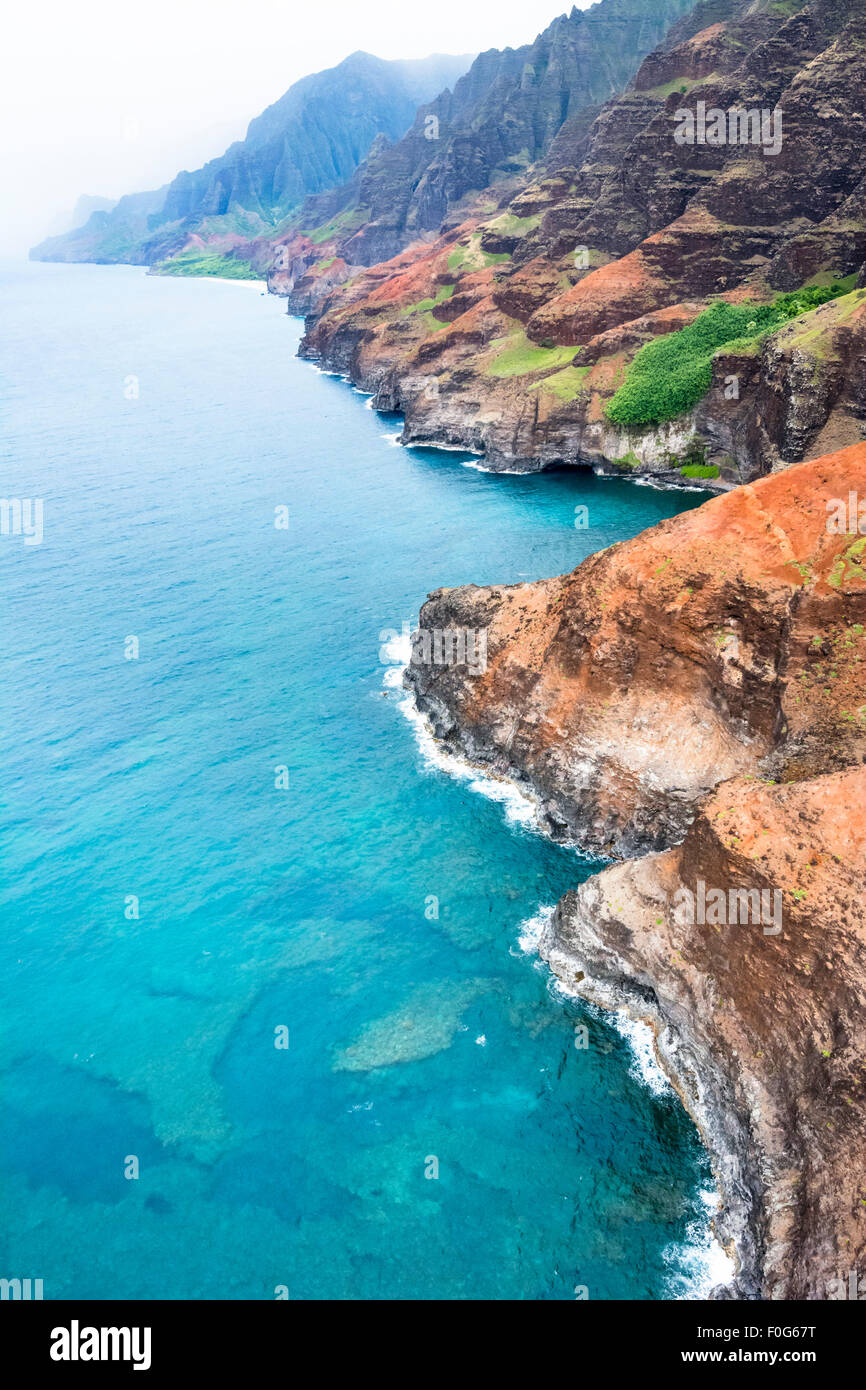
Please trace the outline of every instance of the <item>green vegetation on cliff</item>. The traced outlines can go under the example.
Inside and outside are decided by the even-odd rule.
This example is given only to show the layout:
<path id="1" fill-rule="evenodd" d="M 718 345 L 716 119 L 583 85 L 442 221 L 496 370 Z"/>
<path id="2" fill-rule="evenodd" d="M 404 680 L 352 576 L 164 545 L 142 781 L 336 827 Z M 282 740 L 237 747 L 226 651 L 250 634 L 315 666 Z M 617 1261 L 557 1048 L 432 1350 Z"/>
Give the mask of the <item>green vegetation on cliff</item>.
<path id="1" fill-rule="evenodd" d="M 221 254 L 202 251 L 188 250 L 174 258 L 157 263 L 150 273 L 173 276 L 198 276 L 248 280 L 265 278 L 262 274 L 254 269 L 249 261 L 232 258 Z"/>
<path id="2" fill-rule="evenodd" d="M 511 213 L 506 212 L 501 214 L 486 224 L 486 230 L 502 235 L 512 235 L 523 236 L 538 226 L 541 220 L 541 213 L 521 217 Z"/>
<path id="3" fill-rule="evenodd" d="M 322 225 L 302 232 L 315 246 L 355 230 L 363 225 L 369 214 L 369 209 L 362 207 L 352 207 L 341 212 Z"/>
<path id="4" fill-rule="evenodd" d="M 468 273 L 511 260 L 509 252 L 494 253 L 482 251 L 480 233 L 474 233 L 469 239 L 467 245 L 459 245 L 449 255 L 447 263 L 449 272 Z"/>
<path id="5" fill-rule="evenodd" d="M 576 398 L 583 388 L 583 382 L 591 370 L 590 366 L 577 367 L 570 365 L 532 384 L 528 389 L 537 391 L 542 395 L 552 396 L 562 401 L 570 401 Z"/>
<path id="6" fill-rule="evenodd" d="M 712 358 L 717 349 L 743 350 L 791 320 L 845 293 L 847 285 L 835 282 L 826 286 L 812 286 L 779 296 L 770 304 L 759 305 L 752 302 L 734 305 L 721 301 L 713 304 L 684 329 L 658 338 L 642 347 L 628 369 L 625 380 L 606 408 L 606 414 L 613 423 L 623 426 L 652 425 L 672 419 L 690 410 L 709 389 L 712 378 Z"/>
<path id="7" fill-rule="evenodd" d="M 428 297 L 402 308 L 400 312 L 403 317 L 417 312 L 426 313 L 450 298 L 454 291 L 455 285 L 449 284 L 438 289 L 434 297 Z M 441 326 L 437 321 L 437 328 Z"/>
<path id="8" fill-rule="evenodd" d="M 554 367 L 563 367 L 571 363 L 577 350 L 575 346 L 539 346 L 528 339 L 521 330 L 491 344 L 499 349 L 495 357 L 485 369 L 488 375 L 500 377 L 520 376 Z"/>
<path id="9" fill-rule="evenodd" d="M 720 471 L 718 466 L 713 464 L 696 463 L 682 466 L 679 471 L 682 476 L 692 479 L 714 479 L 718 477 Z"/>

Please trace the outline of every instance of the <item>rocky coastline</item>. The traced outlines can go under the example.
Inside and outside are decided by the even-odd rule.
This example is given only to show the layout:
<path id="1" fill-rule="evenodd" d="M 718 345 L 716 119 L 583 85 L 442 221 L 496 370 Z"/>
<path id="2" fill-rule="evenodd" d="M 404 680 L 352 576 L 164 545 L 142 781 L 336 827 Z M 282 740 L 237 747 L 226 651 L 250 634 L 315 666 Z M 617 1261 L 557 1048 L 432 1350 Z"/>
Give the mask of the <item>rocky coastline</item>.
<path id="1" fill-rule="evenodd" d="M 860 1045 L 866 996 L 866 821 L 866 76 L 866 7 L 855 0 L 604 0 L 560 16 L 523 48 L 397 63 L 360 53 L 293 86 L 222 157 L 151 192 L 130 195 L 32 250 L 33 258 L 149 265 L 152 274 L 259 276 L 305 321 L 299 356 L 349 380 L 379 412 L 402 416 L 401 444 L 469 452 L 491 473 L 576 468 L 648 484 L 716 493 L 702 506 L 591 556 L 572 573 L 528 584 L 464 586 L 431 594 L 404 682 L 443 748 L 532 795 L 545 833 L 611 863 L 560 901 L 540 940 L 540 953 L 566 989 L 650 1024 L 659 1057 L 712 1154 L 722 1204 L 715 1227 L 738 1272 L 717 1298 L 823 1299 L 866 1263 L 866 1051 Z"/>
<path id="2" fill-rule="evenodd" d="M 676 22 L 624 91 L 599 107 L 585 107 L 565 121 L 542 157 L 528 169 L 502 171 L 487 189 L 472 185 L 436 219 L 405 224 L 402 241 L 374 264 L 361 250 L 368 229 L 352 227 L 321 242 L 294 231 L 285 237 L 269 286 L 308 318 L 301 353 L 347 375 L 384 410 L 404 413 L 403 441 L 473 449 L 492 470 L 530 471 L 570 464 L 665 483 L 722 490 L 859 442 L 864 438 L 864 260 L 862 111 L 852 95 L 862 86 L 865 19 L 856 5 L 820 0 L 789 13 L 779 5 L 721 0 L 702 4 Z M 644 348 L 688 330 L 712 308 L 737 316 L 740 324 L 708 345 L 700 388 L 665 406 L 665 372 L 658 377 L 659 409 L 617 416 L 610 408 Z M 750 143 L 676 143 L 682 113 L 740 108 L 775 113 L 786 135 L 777 154 Z M 791 322 L 775 322 L 764 331 L 751 314 L 786 295 L 832 286 L 834 301 L 790 310 Z"/>
<path id="3" fill-rule="evenodd" d="M 550 834 L 617 861 L 561 900 L 541 940 L 540 952 L 566 987 L 607 1008 L 624 1008 L 653 1027 L 660 1061 L 701 1130 L 713 1160 L 723 1204 L 715 1226 L 739 1273 L 719 1298 L 824 1299 L 866 1258 L 866 1198 L 861 1171 L 866 1129 L 866 1061 L 860 1045 L 866 988 L 866 919 L 860 890 L 866 865 L 866 829 L 860 811 L 866 790 L 866 587 L 861 558 L 866 538 L 827 528 L 831 501 L 866 488 L 866 446 L 855 446 L 743 487 L 592 557 L 568 577 L 502 588 L 469 587 L 432 594 L 421 611 L 421 631 L 486 633 L 485 670 L 431 661 L 421 645 L 415 649 L 404 679 L 444 747 L 533 791 Z"/>

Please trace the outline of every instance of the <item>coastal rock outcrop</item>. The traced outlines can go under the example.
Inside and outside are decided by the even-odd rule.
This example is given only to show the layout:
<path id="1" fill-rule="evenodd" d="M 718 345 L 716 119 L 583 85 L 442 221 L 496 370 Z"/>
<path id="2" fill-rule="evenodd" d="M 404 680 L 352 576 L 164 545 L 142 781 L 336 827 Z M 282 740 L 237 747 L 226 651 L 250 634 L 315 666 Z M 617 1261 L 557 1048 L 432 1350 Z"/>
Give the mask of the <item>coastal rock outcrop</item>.
<path id="1" fill-rule="evenodd" d="M 587 559 L 573 574 L 528 585 L 440 590 L 424 604 L 405 680 L 444 746 L 496 775 L 512 777 L 536 797 L 546 829 L 597 855 L 623 858 L 563 897 L 542 937 L 541 952 L 566 987 L 605 1007 L 623 1008 L 653 1026 L 660 1060 L 698 1124 L 711 1153 L 722 1199 L 716 1232 L 738 1264 L 736 1281 L 718 1297 L 849 1298 L 849 1273 L 866 1259 L 866 1058 L 862 1045 L 866 997 L 866 800 L 866 446 L 862 443 L 745 485 Z"/>
<path id="2" fill-rule="evenodd" d="M 608 1008 L 624 1008 L 653 1027 L 659 1058 L 700 1128 L 713 1160 L 723 1205 L 715 1220 L 717 1235 L 736 1258 L 739 1274 L 723 1296 L 795 1299 L 863 1298 L 866 1263 L 866 1060 L 862 1041 L 866 999 L 866 912 L 861 891 L 866 867 L 866 770 L 860 767 L 782 786 L 741 779 L 726 782 L 705 802 L 681 846 L 606 869 L 561 900 L 541 940 L 541 953 L 567 989 Z"/>
<path id="3" fill-rule="evenodd" d="M 688 482 L 695 463 L 704 465 L 703 483 L 720 490 L 864 438 L 866 416 L 857 278 L 866 255 L 864 112 L 866 14 L 861 5 L 832 0 L 782 6 L 767 0 L 708 0 L 677 21 L 625 91 L 586 120 L 590 106 L 568 116 L 547 150 L 517 181 L 512 168 L 464 196 L 458 216 L 413 224 L 418 239 L 390 262 L 341 274 L 341 284 L 318 294 L 308 280 L 295 306 L 310 312 L 302 351 L 377 393 L 376 406 L 406 413 L 404 440 L 478 449 L 492 468 L 536 469 L 565 464 Z M 795 335 L 750 329 L 717 348 L 703 395 L 678 413 L 649 416 L 625 429 L 613 423 L 607 411 L 641 347 L 686 325 L 710 305 L 770 305 L 782 293 L 832 284 L 843 305 L 817 321 L 807 312 Z M 718 140 L 705 136 L 707 113 L 733 111 L 739 124 Z M 350 243 L 366 237 L 375 221 L 337 236 L 330 253 L 351 262 Z M 403 295 L 411 260 L 424 280 Z M 420 395 L 410 387 L 421 375 L 437 384 Z M 686 113 L 693 121 L 694 139 L 679 139 Z M 434 306 L 447 296 L 453 302 L 447 313 Z"/>
<path id="4" fill-rule="evenodd" d="M 745 485 L 589 558 L 572 574 L 534 584 L 438 591 L 428 598 L 419 617 L 422 630 L 486 632 L 485 671 L 413 658 L 406 677 L 439 737 L 472 760 L 527 782 L 540 797 L 548 827 L 595 853 L 625 856 L 663 848 L 682 838 L 702 798 L 724 779 L 749 774 L 781 780 L 811 776 L 866 760 L 866 533 L 831 531 L 835 506 L 866 495 L 866 445 L 858 445 Z"/>

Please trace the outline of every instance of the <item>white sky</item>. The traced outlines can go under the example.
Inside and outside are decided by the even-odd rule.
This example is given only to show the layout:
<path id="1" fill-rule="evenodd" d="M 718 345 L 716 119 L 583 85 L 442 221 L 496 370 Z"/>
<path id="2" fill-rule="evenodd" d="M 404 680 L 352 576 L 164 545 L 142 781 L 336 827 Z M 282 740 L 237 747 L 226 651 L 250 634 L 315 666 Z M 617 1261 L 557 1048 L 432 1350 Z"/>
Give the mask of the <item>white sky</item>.
<path id="1" fill-rule="evenodd" d="M 571 9 L 571 0 L 543 0 L 538 8 L 519 0 L 306 0 L 143 0 L 15 0 L 5 9 L 0 60 L 0 252 L 18 254 L 55 229 L 51 223 L 69 213 L 81 193 L 112 197 L 161 185 L 182 168 L 195 168 L 244 134 L 247 122 L 302 76 L 335 64 L 361 48 L 385 58 L 421 57 L 434 52 L 461 53 L 528 43 L 557 15 Z"/>

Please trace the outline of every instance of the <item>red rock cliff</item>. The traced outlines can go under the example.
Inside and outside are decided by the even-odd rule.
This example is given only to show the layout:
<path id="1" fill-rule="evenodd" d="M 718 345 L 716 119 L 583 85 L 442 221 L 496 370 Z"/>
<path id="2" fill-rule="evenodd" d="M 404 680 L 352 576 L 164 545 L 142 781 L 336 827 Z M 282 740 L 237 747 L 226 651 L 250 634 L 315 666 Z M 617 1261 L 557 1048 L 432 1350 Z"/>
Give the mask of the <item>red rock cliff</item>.
<path id="1" fill-rule="evenodd" d="M 586 560 L 573 574 L 531 585 L 439 591 L 427 600 L 406 680 L 447 746 L 537 792 L 548 827 L 588 850 L 626 857 L 563 898 L 542 940 L 542 953 L 566 986 L 607 1007 L 625 1007 L 655 1028 L 659 1056 L 707 1138 L 723 1199 L 717 1230 L 740 1265 L 734 1297 L 844 1298 L 851 1269 L 866 1277 L 866 910 L 866 573 L 866 445 L 857 445 L 745 486 Z"/>

